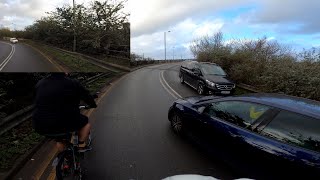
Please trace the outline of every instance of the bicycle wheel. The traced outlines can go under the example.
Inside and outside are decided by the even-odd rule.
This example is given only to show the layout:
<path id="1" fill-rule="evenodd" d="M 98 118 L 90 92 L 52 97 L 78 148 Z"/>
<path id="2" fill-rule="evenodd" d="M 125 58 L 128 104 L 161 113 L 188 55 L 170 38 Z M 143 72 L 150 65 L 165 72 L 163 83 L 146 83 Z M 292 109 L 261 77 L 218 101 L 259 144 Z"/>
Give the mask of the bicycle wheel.
<path id="1" fill-rule="evenodd" d="M 58 180 L 65 180 L 69 179 L 76 180 L 80 180 L 82 179 L 81 170 L 79 162 L 75 162 L 77 167 L 74 166 L 74 163 L 73 154 L 71 150 L 65 150 L 67 151 L 62 152 L 58 155 L 59 159 L 59 161 L 56 167 L 56 176 Z"/>

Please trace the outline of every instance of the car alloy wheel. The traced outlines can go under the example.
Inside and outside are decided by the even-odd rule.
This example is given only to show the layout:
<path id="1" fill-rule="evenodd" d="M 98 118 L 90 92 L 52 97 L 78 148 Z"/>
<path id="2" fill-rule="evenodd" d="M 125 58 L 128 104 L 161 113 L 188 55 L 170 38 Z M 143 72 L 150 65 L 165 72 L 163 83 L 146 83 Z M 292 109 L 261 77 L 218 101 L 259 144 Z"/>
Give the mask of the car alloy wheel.
<path id="1" fill-rule="evenodd" d="M 182 120 L 179 115 L 177 115 L 176 113 L 172 115 L 171 120 L 171 125 L 175 133 L 180 134 L 181 134 L 182 130 L 182 126 L 183 126 Z"/>
<path id="2" fill-rule="evenodd" d="M 204 88 L 202 84 L 200 82 L 198 85 L 197 91 L 199 95 L 203 95 L 204 91 Z"/>

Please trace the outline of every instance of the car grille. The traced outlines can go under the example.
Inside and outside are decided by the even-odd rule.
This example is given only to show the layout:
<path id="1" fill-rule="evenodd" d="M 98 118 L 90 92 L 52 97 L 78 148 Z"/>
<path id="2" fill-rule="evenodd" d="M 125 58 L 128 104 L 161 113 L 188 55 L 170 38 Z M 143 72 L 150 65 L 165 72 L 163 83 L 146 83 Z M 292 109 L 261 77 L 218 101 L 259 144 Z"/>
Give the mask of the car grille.
<path id="1" fill-rule="evenodd" d="M 216 84 L 217 89 L 222 90 L 232 90 L 233 86 L 233 85 L 230 84 L 226 85 L 220 84 Z"/>

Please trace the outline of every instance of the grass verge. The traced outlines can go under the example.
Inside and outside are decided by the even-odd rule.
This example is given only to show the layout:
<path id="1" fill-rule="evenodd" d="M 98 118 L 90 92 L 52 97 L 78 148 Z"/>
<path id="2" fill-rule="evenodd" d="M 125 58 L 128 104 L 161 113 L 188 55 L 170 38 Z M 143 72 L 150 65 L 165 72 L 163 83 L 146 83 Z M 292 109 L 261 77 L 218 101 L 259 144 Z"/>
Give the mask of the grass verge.
<path id="1" fill-rule="evenodd" d="M 115 75 L 111 75 L 107 76 L 99 78 L 93 82 L 88 85 L 85 85 L 86 88 L 91 92 L 97 92 L 101 90 L 106 84 L 106 82 L 107 82 L 113 78 L 114 76 Z"/>
<path id="2" fill-rule="evenodd" d="M 36 42 L 30 41 L 29 40 L 24 42 L 36 48 L 48 56 L 55 61 L 56 61 L 69 69 L 74 72 L 106 72 L 107 70 L 91 63 L 87 61 L 82 57 L 78 55 L 73 55 L 63 52 L 51 47 L 40 44 Z"/>
<path id="3" fill-rule="evenodd" d="M 9 170 L 14 164 L 17 159 L 22 155 L 26 153 L 42 140 L 44 139 L 44 137 L 34 132 L 32 128 L 32 124 L 31 120 L 29 120 L 25 122 L 7 132 L 0 137 L 0 171 L 4 172 L 5 171 Z"/>

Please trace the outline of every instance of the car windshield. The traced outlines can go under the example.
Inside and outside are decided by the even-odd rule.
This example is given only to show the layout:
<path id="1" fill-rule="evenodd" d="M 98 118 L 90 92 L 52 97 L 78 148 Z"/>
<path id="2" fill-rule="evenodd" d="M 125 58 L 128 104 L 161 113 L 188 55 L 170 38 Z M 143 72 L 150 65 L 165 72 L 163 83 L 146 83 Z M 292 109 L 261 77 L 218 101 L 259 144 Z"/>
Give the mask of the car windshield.
<path id="1" fill-rule="evenodd" d="M 204 74 L 209 75 L 213 75 L 226 76 L 226 74 L 221 67 L 217 66 L 218 65 L 208 64 L 201 64 L 200 67 L 201 70 Z"/>

